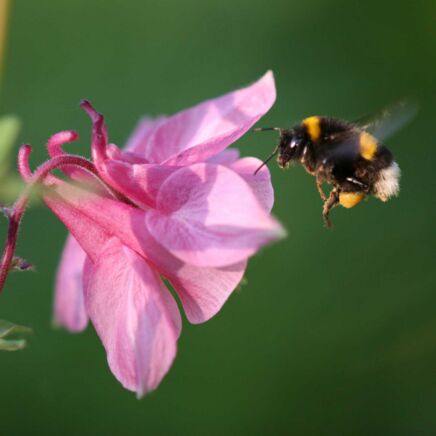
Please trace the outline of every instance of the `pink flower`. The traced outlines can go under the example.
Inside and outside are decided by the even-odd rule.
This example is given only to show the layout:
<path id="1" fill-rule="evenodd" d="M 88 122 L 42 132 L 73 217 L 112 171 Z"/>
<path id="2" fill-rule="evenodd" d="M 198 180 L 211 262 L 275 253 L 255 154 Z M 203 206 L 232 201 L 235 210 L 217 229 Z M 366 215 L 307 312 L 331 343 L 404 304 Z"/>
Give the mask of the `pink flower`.
<path id="1" fill-rule="evenodd" d="M 256 158 L 239 158 L 238 151 L 225 149 L 251 128 L 271 107 L 275 99 L 274 79 L 270 72 L 253 85 L 206 102 L 167 118 L 142 120 L 122 151 L 109 142 L 103 116 L 97 113 L 87 101 L 81 104 L 93 121 L 92 154 L 94 168 L 61 164 L 65 174 L 79 185 L 48 176 L 44 182 L 51 187 L 50 194 L 44 197 L 46 203 L 70 231 L 57 275 L 55 306 L 55 321 L 72 331 L 84 330 L 90 318 L 107 352 L 110 369 L 123 386 L 140 396 L 156 388 L 170 367 L 175 356 L 181 325 L 180 314 L 173 296 L 162 281 L 162 276 L 170 282 L 182 304 L 188 320 L 193 323 L 205 322 L 217 313 L 243 277 L 248 258 L 269 242 L 284 235 L 283 229 L 270 214 L 273 202 L 273 192 L 267 167 L 254 176 L 254 170 L 262 163 Z M 49 139 L 48 150 L 53 160 L 66 156 L 60 145 L 77 139 L 75 132 L 60 132 Z M 29 152 L 23 149 L 21 159 L 21 171 L 25 177 L 30 177 L 26 162 Z"/>

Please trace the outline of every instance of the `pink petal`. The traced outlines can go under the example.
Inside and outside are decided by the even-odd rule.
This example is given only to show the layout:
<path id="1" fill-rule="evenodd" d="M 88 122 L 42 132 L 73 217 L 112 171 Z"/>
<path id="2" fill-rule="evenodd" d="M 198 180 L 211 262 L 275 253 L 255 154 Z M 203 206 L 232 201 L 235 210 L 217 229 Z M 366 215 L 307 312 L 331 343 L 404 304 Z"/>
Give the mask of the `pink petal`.
<path id="1" fill-rule="evenodd" d="M 118 160 L 124 162 L 135 164 L 136 163 L 141 163 L 145 164 L 149 162 L 146 159 L 142 158 L 138 155 L 129 151 L 124 150 L 120 150 L 115 144 L 108 144 L 106 150 L 108 158 L 114 160 Z"/>
<path id="2" fill-rule="evenodd" d="M 184 262 L 198 266 L 219 267 L 243 261 L 256 252 L 260 247 L 284 235 L 281 225 L 269 215 L 258 202 L 248 184 L 233 171 L 223 166 L 208 164 L 196 164 L 178 170 L 167 178 L 162 185 L 156 199 L 156 210 L 148 210 L 146 216 L 146 226 L 155 239 L 169 251 Z"/>
<path id="3" fill-rule="evenodd" d="M 90 257 L 96 261 L 100 254 L 100 250 L 113 235 L 121 239 L 123 243 L 142 256 L 150 260 L 171 283 L 180 297 L 189 320 L 194 323 L 200 323 L 206 321 L 216 314 L 239 283 L 243 276 L 246 265 L 245 261 L 235 265 L 229 265 L 219 268 L 207 267 L 203 268 L 184 263 L 175 257 L 169 252 L 150 235 L 144 224 L 146 214 L 142 211 L 112 199 L 101 197 L 92 193 L 83 193 L 76 187 L 72 187 L 59 182 L 56 189 L 56 196 L 51 196 L 45 200 L 58 216 L 61 221 L 73 232 Z"/>
<path id="4" fill-rule="evenodd" d="M 218 154 L 208 159 L 207 162 L 210 163 L 224 165 L 229 165 L 236 161 L 239 158 L 240 154 L 239 150 L 234 148 L 230 148 L 224 150 Z"/>
<path id="5" fill-rule="evenodd" d="M 146 124 L 145 129 L 146 133 L 139 145 L 134 146 L 135 151 L 140 149 L 144 158 L 153 163 L 166 163 L 170 165 L 182 166 L 198 162 L 202 162 L 219 153 L 242 136 L 248 130 L 270 109 L 274 102 L 276 97 L 274 80 L 272 72 L 267 72 L 260 80 L 247 87 L 214 99 L 209 100 L 166 119 L 160 120 L 158 125 L 151 128 Z"/>
<path id="6" fill-rule="evenodd" d="M 141 257 L 125 246 L 118 239 L 113 238 L 104 247 L 91 272 L 85 294 L 87 310 L 96 330 L 102 341 L 107 353 L 108 361 L 111 370 L 124 387 L 137 393 L 139 397 L 156 388 L 169 369 L 176 355 L 177 341 L 180 332 L 181 320 L 176 303 L 155 272 Z"/>
<path id="7" fill-rule="evenodd" d="M 217 268 L 209 267 L 200 267 L 184 263 L 175 257 L 150 235 L 146 229 L 142 227 L 144 220 L 142 213 L 132 214 L 131 224 L 133 228 L 138 229 L 137 239 L 129 242 L 138 252 L 142 252 L 171 283 L 180 298 L 189 321 L 196 324 L 207 321 L 217 313 L 240 282 L 246 269 L 246 260 L 237 264 Z M 139 247 L 134 245 L 139 243 Z"/>
<path id="8" fill-rule="evenodd" d="M 196 324 L 207 321 L 217 313 L 240 282 L 243 277 L 246 267 L 246 261 L 235 264 L 217 268 L 209 267 L 200 267 L 184 263 L 175 257 L 153 238 L 145 229 L 137 233 L 136 242 L 141 248 L 135 247 L 138 251 L 144 253 L 149 260 L 159 269 L 160 273 L 169 280 L 180 298 L 189 321 Z M 142 214 L 134 214 L 131 223 L 134 228 L 140 229 L 144 221 Z"/>
<path id="9" fill-rule="evenodd" d="M 149 147 L 149 146 L 153 141 L 150 139 L 154 132 L 167 118 L 162 116 L 155 118 L 143 117 L 139 122 L 130 136 L 124 149 L 127 151 L 143 157 L 149 156 L 153 154 Z"/>
<path id="10" fill-rule="evenodd" d="M 45 202 L 66 226 L 89 256 L 94 263 L 103 245 L 114 235 L 126 245 L 158 266 L 165 275 L 179 268 L 184 262 L 180 260 L 174 261 L 166 261 L 167 258 L 176 259 L 161 240 L 149 230 L 147 225 L 148 215 L 156 212 L 151 210 L 144 211 L 115 200 L 99 196 L 92 192 L 84 191 L 75 186 L 71 186 L 59 180 L 57 186 L 52 188 L 52 193 L 44 198 Z M 196 166 L 211 167 L 232 175 L 232 181 L 243 185 L 248 201 L 256 206 L 249 218 L 253 219 L 258 215 L 265 220 L 263 232 L 267 235 L 257 236 L 259 240 L 280 236 L 281 228 L 261 207 L 255 199 L 248 185 L 235 173 L 224 167 L 202 164 Z M 247 237 L 256 232 L 256 228 L 243 231 L 241 235 L 232 235 L 232 228 L 226 233 L 221 230 L 227 230 L 218 227 L 218 233 L 214 234 L 214 227 L 199 230 L 211 233 L 210 238 L 217 238 L 218 244 L 217 249 L 221 254 L 231 250 L 233 245 L 242 238 Z M 204 266 L 218 267 L 231 265 L 240 261 L 233 261 L 235 254 L 212 262 L 206 258 L 201 262 Z M 183 229 L 177 219 L 177 215 L 173 217 L 160 212 L 164 220 L 168 223 L 171 218 L 175 220 L 171 230 L 177 234 L 178 229 Z M 183 178 L 190 169 L 183 169 L 184 173 L 179 174 Z M 204 263 L 218 263 L 218 265 L 204 265 Z M 222 249 L 220 248 L 227 243 L 229 247 Z M 193 237 L 193 242 L 201 245 L 202 241 L 196 242 Z M 244 205 L 247 201 L 239 203 Z"/>
<path id="11" fill-rule="evenodd" d="M 169 276 L 168 278 L 181 300 L 185 312 L 189 321 L 194 324 L 202 323 L 208 320 L 216 314 L 222 307 L 230 295 L 238 285 L 243 277 L 246 267 L 246 262 L 239 262 L 241 263 L 220 268 L 203 268 L 185 264 L 174 274 Z"/>
<path id="12" fill-rule="evenodd" d="M 105 199 L 91 192 L 86 192 L 75 186 L 70 185 L 57 179 L 56 186 L 52 186 L 50 194 L 44 196 L 44 202 L 64 224 L 88 256 L 94 261 L 98 256 L 101 248 L 113 234 L 110 227 L 105 228 L 94 221 L 92 216 L 93 210 L 92 205 L 99 206 L 93 201 L 96 199 Z M 113 216 L 116 220 L 116 212 L 112 210 Z M 110 212 L 106 209 L 105 213 Z M 120 202 L 114 202 L 115 204 Z"/>
<path id="13" fill-rule="evenodd" d="M 92 191 L 84 190 L 75 185 L 71 185 L 55 178 L 55 184 L 51 185 L 51 192 L 43 197 L 47 205 L 58 217 L 72 234 L 94 263 L 99 256 L 101 249 L 111 237 L 116 236 L 135 251 L 143 254 L 143 248 L 139 241 L 141 235 L 148 232 L 145 226 L 145 212 L 115 199 L 101 196 Z"/>
<path id="14" fill-rule="evenodd" d="M 72 332 L 78 332 L 85 329 L 88 322 L 88 318 L 84 303 L 84 295 L 82 279 L 84 265 L 86 254 L 71 234 L 67 238 L 56 278 L 55 301 L 55 312 L 54 316 L 55 322 Z"/>
<path id="15" fill-rule="evenodd" d="M 167 177 L 179 168 L 166 165 L 130 163 L 127 161 L 136 159 L 123 151 L 124 160 L 106 160 L 100 167 L 100 173 L 109 185 L 124 195 L 137 205 L 144 208 L 151 207 L 155 207 L 155 201 L 158 190 Z M 254 176 L 254 171 L 263 163 L 259 160 L 251 157 L 238 160 L 239 151 L 235 149 L 224 150 L 224 151 L 208 160 L 209 163 L 218 163 L 228 166 L 237 172 L 251 187 L 258 200 L 267 211 L 271 211 L 274 201 L 274 194 L 269 169 L 265 166 Z"/>
<path id="16" fill-rule="evenodd" d="M 113 188 L 127 197 L 131 201 L 142 208 L 154 207 L 157 193 L 164 180 L 178 168 L 171 166 L 152 164 L 133 164 L 117 160 L 107 160 L 99 166 L 99 172 L 103 179 Z"/>
<path id="17" fill-rule="evenodd" d="M 271 180 L 270 172 L 267 166 L 264 166 L 255 176 L 254 172 L 259 168 L 262 163 L 262 161 L 256 158 L 250 157 L 245 157 L 247 158 L 240 159 L 235 162 L 230 164 L 229 167 L 243 177 L 245 181 L 249 184 L 253 192 L 260 203 L 266 211 L 270 212 L 274 203 L 274 192 Z"/>

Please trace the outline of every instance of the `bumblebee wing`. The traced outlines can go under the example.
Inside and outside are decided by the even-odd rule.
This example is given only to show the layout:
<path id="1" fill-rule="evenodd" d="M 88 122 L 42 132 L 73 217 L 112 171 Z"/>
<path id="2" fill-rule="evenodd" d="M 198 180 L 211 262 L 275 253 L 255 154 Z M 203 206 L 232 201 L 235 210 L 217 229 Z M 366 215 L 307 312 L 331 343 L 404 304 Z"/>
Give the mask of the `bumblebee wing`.
<path id="1" fill-rule="evenodd" d="M 413 119 L 418 110 L 418 106 L 416 103 L 409 100 L 402 100 L 374 114 L 360 118 L 353 123 L 359 127 L 359 128 L 368 132 L 381 141 L 382 141 L 392 135 Z"/>
<path id="2" fill-rule="evenodd" d="M 332 150 L 332 158 L 337 161 L 349 162 L 353 162 L 360 156 L 359 143 L 359 134 L 355 134 L 353 135 L 346 135 L 342 138 L 338 138 L 336 145 Z"/>

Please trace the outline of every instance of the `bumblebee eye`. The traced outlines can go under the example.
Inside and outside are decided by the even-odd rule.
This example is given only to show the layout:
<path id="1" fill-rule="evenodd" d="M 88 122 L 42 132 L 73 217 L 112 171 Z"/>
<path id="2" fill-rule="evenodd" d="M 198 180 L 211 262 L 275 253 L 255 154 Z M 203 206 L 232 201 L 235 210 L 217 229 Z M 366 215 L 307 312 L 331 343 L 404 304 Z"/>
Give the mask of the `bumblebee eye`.
<path id="1" fill-rule="evenodd" d="M 293 138 L 290 143 L 289 146 L 292 149 L 298 146 L 299 143 L 299 139 L 297 138 Z"/>
<path id="2" fill-rule="evenodd" d="M 303 141 L 303 137 L 299 134 L 297 134 L 293 136 L 290 143 L 289 144 L 289 148 L 292 149 L 293 149 L 301 145 Z"/>

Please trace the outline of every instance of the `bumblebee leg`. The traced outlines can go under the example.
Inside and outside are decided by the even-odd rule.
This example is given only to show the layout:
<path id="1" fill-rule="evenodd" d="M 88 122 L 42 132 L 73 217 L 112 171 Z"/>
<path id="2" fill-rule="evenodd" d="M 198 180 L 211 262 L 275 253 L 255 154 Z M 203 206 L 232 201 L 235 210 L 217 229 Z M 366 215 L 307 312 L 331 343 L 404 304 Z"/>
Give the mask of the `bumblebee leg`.
<path id="1" fill-rule="evenodd" d="M 316 183 L 317 189 L 320 195 L 322 200 L 325 201 L 328 199 L 323 191 L 322 186 L 322 182 L 320 178 L 318 176 L 316 179 Z"/>
<path id="2" fill-rule="evenodd" d="M 340 189 L 336 187 L 335 186 L 330 193 L 329 197 L 325 202 L 323 208 L 323 216 L 324 224 L 325 224 L 327 228 L 331 228 L 332 226 L 329 216 L 330 210 L 334 207 L 339 203 L 339 197 Z"/>

